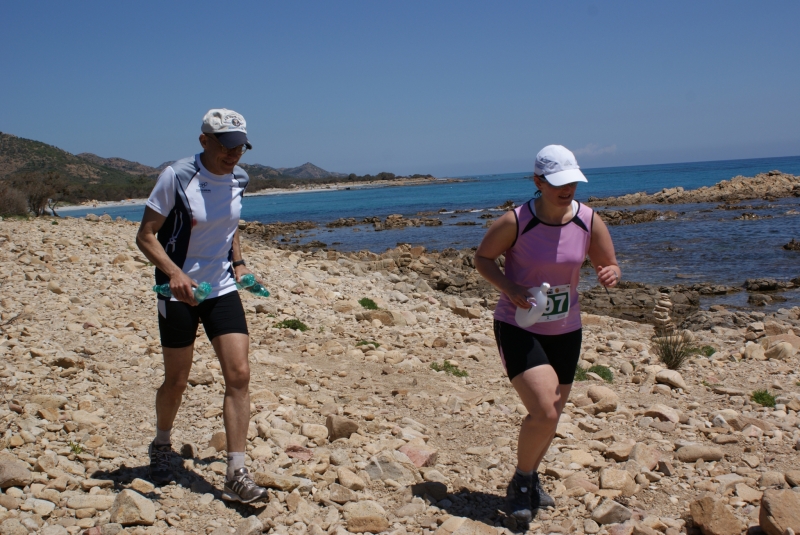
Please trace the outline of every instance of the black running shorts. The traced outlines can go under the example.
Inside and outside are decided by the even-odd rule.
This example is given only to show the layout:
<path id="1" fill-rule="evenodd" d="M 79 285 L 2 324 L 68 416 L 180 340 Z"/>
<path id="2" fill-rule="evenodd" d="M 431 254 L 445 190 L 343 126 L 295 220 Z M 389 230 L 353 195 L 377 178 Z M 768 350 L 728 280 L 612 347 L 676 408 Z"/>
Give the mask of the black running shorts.
<path id="1" fill-rule="evenodd" d="M 535 334 L 511 324 L 494 320 L 494 330 L 497 344 L 504 367 L 510 380 L 527 370 L 542 365 L 551 365 L 557 374 L 560 384 L 572 384 L 580 354 L 582 338 L 582 329 L 559 335 L 547 335 Z"/>
<path id="2" fill-rule="evenodd" d="M 234 333 L 249 334 L 244 311 L 238 291 L 234 291 L 219 297 L 206 299 L 197 306 L 191 306 L 183 302 L 167 300 L 159 300 L 158 314 L 161 343 L 163 347 L 174 348 L 180 348 L 192 345 L 196 337 L 198 325 L 202 321 L 208 339 L 212 340 L 219 335 Z"/>

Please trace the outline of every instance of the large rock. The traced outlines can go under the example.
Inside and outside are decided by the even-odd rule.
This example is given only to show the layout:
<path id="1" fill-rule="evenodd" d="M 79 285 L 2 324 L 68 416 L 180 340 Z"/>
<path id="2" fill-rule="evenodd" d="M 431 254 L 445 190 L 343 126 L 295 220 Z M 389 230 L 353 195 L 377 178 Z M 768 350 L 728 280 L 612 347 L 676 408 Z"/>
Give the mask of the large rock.
<path id="1" fill-rule="evenodd" d="M 680 420 L 680 414 L 674 409 L 662 404 L 656 404 L 649 407 L 645 410 L 645 416 L 659 419 L 661 421 L 668 421 L 677 424 Z"/>
<path id="2" fill-rule="evenodd" d="M 412 462 L 417 468 L 432 466 L 436 463 L 438 453 L 436 449 L 423 445 L 419 445 L 408 443 L 398 450 L 410 458 Z"/>
<path id="3" fill-rule="evenodd" d="M 617 401 L 618 395 L 614 391 L 607 387 L 599 385 L 593 385 L 588 388 L 586 395 L 595 403 L 605 398 L 612 398 Z"/>
<path id="4" fill-rule="evenodd" d="M 703 535 L 741 535 L 746 527 L 734 514 L 729 506 L 712 496 L 707 496 L 690 503 L 690 512 L 694 524 L 700 528 Z"/>
<path id="5" fill-rule="evenodd" d="M 452 516 L 444 521 L 433 535 L 497 535 L 498 531 L 496 528 L 485 523 L 473 520 L 464 517 Z"/>
<path id="6" fill-rule="evenodd" d="M 118 523 L 124 526 L 135 525 L 153 525 L 155 521 L 155 506 L 150 500 L 130 489 L 126 489 L 118 494 L 110 511 L 110 523 Z"/>
<path id="7" fill-rule="evenodd" d="M 32 473 L 22 462 L 13 460 L 0 461 L 0 489 L 5 489 L 9 487 L 24 487 L 32 482 Z"/>
<path id="8" fill-rule="evenodd" d="M 386 512 L 381 505 L 371 499 L 358 502 L 348 503 L 343 507 L 343 515 L 347 523 L 347 529 L 351 532 L 363 532 L 378 533 L 387 530 L 389 525 Z"/>
<path id="9" fill-rule="evenodd" d="M 600 525 L 620 523 L 624 522 L 631 518 L 632 514 L 631 510 L 615 501 L 610 499 L 606 499 L 596 507 L 592 512 L 591 518 Z"/>
<path id="10" fill-rule="evenodd" d="M 390 479 L 402 484 L 412 484 L 418 481 L 414 472 L 416 469 L 413 464 L 405 465 L 392 456 L 390 452 L 383 452 L 371 459 L 365 470 L 366 470 L 372 480 L 385 480 Z"/>
<path id="11" fill-rule="evenodd" d="M 764 492 L 761 503 L 761 507 L 759 517 L 759 522 L 762 529 L 768 535 L 784 535 L 790 527 L 796 533 L 800 533 L 800 494 L 790 490 L 773 490 L 769 489 Z"/>
<path id="12" fill-rule="evenodd" d="M 287 492 L 290 492 L 299 487 L 303 486 L 304 482 L 303 478 L 296 477 L 287 475 L 277 474 L 267 471 L 258 471 L 253 476 L 254 481 L 260 486 L 267 488 L 272 488 Z"/>
<path id="13" fill-rule="evenodd" d="M 601 489 L 620 490 L 623 496 L 631 496 L 637 491 L 638 487 L 633 478 L 628 471 L 606 468 L 601 471 L 599 477 Z"/>
<path id="14" fill-rule="evenodd" d="M 235 535 L 258 535 L 264 530 L 264 526 L 259 518 L 253 515 L 252 515 L 242 520 L 236 527 Z"/>
<path id="15" fill-rule="evenodd" d="M 666 369 L 667 370 L 662 370 L 657 373 L 655 378 L 657 383 L 666 384 L 674 388 L 680 388 L 686 391 L 687 386 L 682 376 L 678 371 Z"/>
<path id="16" fill-rule="evenodd" d="M 641 466 L 646 468 L 651 471 L 655 469 L 661 459 L 662 453 L 661 451 L 654 447 L 649 446 L 643 443 L 637 443 L 630 452 L 629 459 L 637 462 Z"/>
<path id="17" fill-rule="evenodd" d="M 359 427 L 357 423 L 350 420 L 348 418 L 336 415 L 329 415 L 326 420 L 326 426 L 328 430 L 328 439 L 332 442 L 341 438 L 349 438 L 353 433 L 357 432 Z"/>
<path id="18" fill-rule="evenodd" d="M 787 342 L 780 342 L 769 348 L 765 353 L 766 359 L 783 360 L 789 360 L 793 357 L 795 350 L 791 344 Z"/>
<path id="19" fill-rule="evenodd" d="M 346 467 L 340 466 L 337 470 L 337 475 L 340 484 L 344 487 L 353 491 L 358 491 L 362 490 L 367 486 L 363 479 Z"/>
<path id="20" fill-rule="evenodd" d="M 67 507 L 71 509 L 95 509 L 101 511 L 109 510 L 115 502 L 115 496 L 84 494 L 69 497 L 67 503 Z"/>
<path id="21" fill-rule="evenodd" d="M 683 462 L 695 462 L 700 459 L 704 461 L 719 461 L 725 456 L 724 452 L 719 448 L 702 445 L 687 445 L 678 449 L 675 453 L 675 458 Z"/>
<path id="22" fill-rule="evenodd" d="M 38 394 L 31 397 L 31 402 L 40 405 L 45 408 L 54 409 L 61 409 L 67 404 L 68 400 L 65 396 L 55 395 Z"/>

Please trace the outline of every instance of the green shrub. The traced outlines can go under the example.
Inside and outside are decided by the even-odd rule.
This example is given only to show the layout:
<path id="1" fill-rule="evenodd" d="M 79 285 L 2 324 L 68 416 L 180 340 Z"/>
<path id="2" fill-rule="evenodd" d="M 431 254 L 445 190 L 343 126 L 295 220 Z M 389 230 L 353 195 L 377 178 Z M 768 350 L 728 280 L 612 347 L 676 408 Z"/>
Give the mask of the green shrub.
<path id="1" fill-rule="evenodd" d="M 367 297 L 363 298 L 358 301 L 361 306 L 366 309 L 371 310 L 377 310 L 378 308 L 377 304 L 371 299 Z"/>
<path id="2" fill-rule="evenodd" d="M 363 340 L 363 339 L 358 341 L 355 345 L 355 346 L 372 345 L 377 349 L 380 345 L 378 342 L 370 340 Z"/>
<path id="3" fill-rule="evenodd" d="M 668 369 L 675 370 L 680 369 L 690 357 L 697 352 L 691 347 L 689 342 L 685 336 L 674 331 L 659 330 L 655 339 L 654 350 L 659 359 Z"/>
<path id="4" fill-rule="evenodd" d="M 279 328 L 287 328 L 302 331 L 308 330 L 308 326 L 301 321 L 296 319 L 289 319 L 276 323 L 274 327 Z"/>
<path id="5" fill-rule="evenodd" d="M 452 364 L 446 359 L 441 366 L 436 362 L 432 362 L 430 366 L 432 370 L 439 371 L 443 371 L 452 375 L 459 377 L 464 377 L 468 376 L 468 372 L 466 370 L 462 370 Z"/>
<path id="6" fill-rule="evenodd" d="M 589 379 L 588 375 L 588 371 L 587 369 L 580 366 L 576 367 L 575 377 L 575 381 L 585 381 Z"/>
<path id="7" fill-rule="evenodd" d="M 593 365 L 586 371 L 589 372 L 594 373 L 601 377 L 605 381 L 609 383 L 613 382 L 613 374 L 609 368 L 605 366 L 601 365 Z"/>
<path id="8" fill-rule="evenodd" d="M 761 389 L 763 390 L 757 390 L 752 393 L 751 398 L 752 401 L 766 407 L 775 407 L 775 397 L 769 391 Z"/>
<path id="9" fill-rule="evenodd" d="M 711 346 L 706 345 L 701 347 L 691 347 L 689 350 L 691 354 L 696 354 L 703 355 L 707 357 L 711 357 L 717 350 Z"/>

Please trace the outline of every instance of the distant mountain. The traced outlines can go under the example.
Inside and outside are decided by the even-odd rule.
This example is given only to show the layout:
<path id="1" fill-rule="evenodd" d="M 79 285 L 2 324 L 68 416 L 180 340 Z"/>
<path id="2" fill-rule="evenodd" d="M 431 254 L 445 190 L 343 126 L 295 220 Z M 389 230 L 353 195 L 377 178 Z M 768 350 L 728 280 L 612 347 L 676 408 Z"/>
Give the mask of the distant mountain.
<path id="1" fill-rule="evenodd" d="M 300 166 L 292 168 L 278 168 L 277 171 L 283 175 L 298 178 L 307 178 L 316 179 L 336 177 L 346 177 L 346 174 L 331 172 L 325 170 L 309 162 L 308 162 Z"/>
<path id="2" fill-rule="evenodd" d="M 117 157 L 105 158 L 99 156 L 91 153 L 81 153 L 76 156 L 100 166 L 101 165 L 126 172 L 135 175 L 144 175 L 157 177 L 160 172 L 159 168 L 154 168 L 149 166 Z M 169 166 L 167 162 L 164 167 Z"/>

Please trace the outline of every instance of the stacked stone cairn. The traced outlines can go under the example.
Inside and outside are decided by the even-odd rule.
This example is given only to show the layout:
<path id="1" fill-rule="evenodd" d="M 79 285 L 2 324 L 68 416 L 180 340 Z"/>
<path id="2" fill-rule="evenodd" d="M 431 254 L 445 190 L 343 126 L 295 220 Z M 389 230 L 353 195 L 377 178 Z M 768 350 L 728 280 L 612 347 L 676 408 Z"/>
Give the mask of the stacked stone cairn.
<path id="1" fill-rule="evenodd" d="M 653 311 L 653 321 L 654 321 L 657 333 L 661 333 L 674 332 L 676 327 L 670 316 L 670 311 L 673 306 L 668 294 L 664 293 L 660 293 Z"/>

